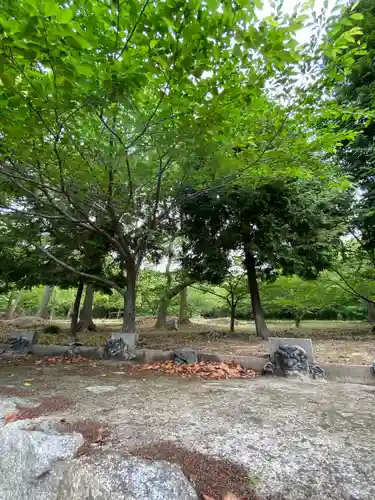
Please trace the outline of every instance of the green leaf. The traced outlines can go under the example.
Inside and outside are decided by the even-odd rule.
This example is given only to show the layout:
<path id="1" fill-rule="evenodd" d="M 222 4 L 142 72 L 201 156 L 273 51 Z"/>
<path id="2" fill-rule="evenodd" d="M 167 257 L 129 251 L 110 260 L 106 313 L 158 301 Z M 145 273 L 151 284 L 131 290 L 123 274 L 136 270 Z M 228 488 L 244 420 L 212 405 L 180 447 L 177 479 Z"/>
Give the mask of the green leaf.
<path id="1" fill-rule="evenodd" d="M 233 49 L 233 55 L 238 58 L 241 58 L 242 56 L 241 46 L 239 44 L 235 44 L 234 48 Z"/>
<path id="2" fill-rule="evenodd" d="M 43 2 L 43 9 L 46 16 L 50 16 L 52 17 L 56 15 L 59 9 L 59 5 L 53 0 L 47 0 Z"/>
<path id="3" fill-rule="evenodd" d="M 66 24 L 70 22 L 74 16 L 74 13 L 72 9 L 70 8 L 63 8 L 58 11 L 57 16 L 58 19 L 61 23 Z"/>

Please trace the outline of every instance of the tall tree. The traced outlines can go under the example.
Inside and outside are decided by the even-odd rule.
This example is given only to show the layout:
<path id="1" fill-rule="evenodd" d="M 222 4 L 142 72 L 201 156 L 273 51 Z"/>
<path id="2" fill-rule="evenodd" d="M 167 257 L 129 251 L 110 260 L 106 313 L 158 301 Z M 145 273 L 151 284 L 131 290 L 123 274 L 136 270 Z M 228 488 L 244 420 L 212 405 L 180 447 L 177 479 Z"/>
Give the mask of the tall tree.
<path id="1" fill-rule="evenodd" d="M 336 96 L 338 101 L 345 106 L 356 106 L 363 110 L 362 114 L 353 120 L 351 126 L 359 132 L 355 138 L 345 140 L 338 153 L 338 157 L 345 172 L 353 182 L 357 190 L 353 202 L 355 214 L 352 221 L 352 229 L 360 235 L 361 244 L 375 262 L 375 119 L 375 94 L 374 90 L 375 78 L 375 3 L 370 0 L 361 0 L 357 2 L 351 2 L 342 17 L 342 22 L 354 24 L 353 29 L 360 35 L 355 40 L 347 34 L 345 50 L 351 61 L 350 68 L 341 68 L 344 76 L 336 86 Z M 342 36 L 343 26 L 341 23 L 334 32 L 334 36 Z"/>
<path id="2" fill-rule="evenodd" d="M 322 270 L 330 266 L 334 254 L 331 249 L 339 246 L 340 242 L 339 238 L 346 228 L 342 221 L 343 212 L 347 203 L 347 195 L 341 191 L 340 184 L 335 186 L 326 184 L 320 180 L 289 179 L 270 182 L 251 188 L 242 186 L 230 187 L 222 190 L 214 195 L 201 195 L 198 203 L 185 203 L 186 222 L 185 226 L 190 238 L 191 246 L 191 266 L 200 266 L 201 255 L 211 247 L 221 248 L 223 252 L 237 250 L 243 251 L 254 318 L 258 335 L 267 338 L 269 333 L 265 323 L 258 285 L 258 277 L 262 276 L 268 279 L 275 279 L 279 273 L 298 274 L 307 278 L 314 278 Z M 204 243 L 200 236 L 205 234 Z"/>

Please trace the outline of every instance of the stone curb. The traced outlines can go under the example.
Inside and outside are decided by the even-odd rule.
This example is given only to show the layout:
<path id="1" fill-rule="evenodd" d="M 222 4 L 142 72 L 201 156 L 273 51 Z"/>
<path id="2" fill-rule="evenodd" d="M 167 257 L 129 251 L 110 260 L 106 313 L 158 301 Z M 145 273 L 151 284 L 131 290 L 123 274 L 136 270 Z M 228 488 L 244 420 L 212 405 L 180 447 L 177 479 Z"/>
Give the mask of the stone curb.
<path id="1" fill-rule="evenodd" d="M 375 378 L 372 366 L 368 365 L 357 365 L 330 363 L 319 363 L 319 366 L 325 370 L 328 380 L 334 380 L 343 382 L 375 385 Z M 262 371 L 263 367 L 266 362 L 266 358 L 258 358 L 243 356 L 220 355 L 211 353 L 198 352 L 198 360 L 203 361 L 223 362 L 239 364 L 245 368 L 253 369 L 255 371 Z M 136 361 L 146 363 L 165 361 L 173 359 L 173 351 L 168 351 L 145 349 L 135 349 Z M 31 348 L 31 353 L 38 356 L 57 356 L 62 355 L 69 349 L 69 345 L 40 345 L 36 344 Z M 89 346 L 80 346 L 75 349 L 76 354 L 97 359 L 101 359 L 103 352 L 103 347 Z M 0 345 L 0 349 L 5 348 L 5 345 Z"/>

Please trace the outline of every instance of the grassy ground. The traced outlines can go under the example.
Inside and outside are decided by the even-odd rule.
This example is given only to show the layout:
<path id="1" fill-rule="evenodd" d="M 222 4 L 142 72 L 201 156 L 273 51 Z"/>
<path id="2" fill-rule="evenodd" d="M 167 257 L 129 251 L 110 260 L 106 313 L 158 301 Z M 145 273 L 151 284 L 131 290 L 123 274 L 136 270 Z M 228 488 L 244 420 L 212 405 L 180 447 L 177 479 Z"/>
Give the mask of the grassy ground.
<path id="1" fill-rule="evenodd" d="M 234 334 L 228 334 L 229 322 L 228 318 L 210 319 L 195 318 L 190 326 L 182 328 L 177 332 L 155 330 L 153 327 L 155 322 L 154 318 L 138 318 L 137 323 L 140 345 L 144 347 L 155 349 L 174 349 L 180 346 L 190 346 L 209 352 L 237 355 L 263 356 L 268 353 L 267 343 L 260 340 L 255 336 L 255 329 L 252 323 L 241 321 L 236 322 L 236 330 Z M 305 321 L 297 330 L 291 321 L 268 321 L 272 336 L 312 338 L 317 361 L 363 364 L 371 364 L 375 358 L 375 336 L 368 323 L 356 322 L 326 321 Z M 42 344 L 70 344 L 73 340 L 69 333 L 69 322 L 54 320 L 52 324 L 58 326 L 60 330 L 58 334 L 47 334 L 42 331 L 51 323 L 34 318 L 18 318 L 18 319 L 0 322 L 0 338 L 5 338 L 12 333 L 33 329 L 39 333 L 38 342 Z M 102 345 L 111 333 L 120 330 L 122 322 L 115 320 L 95 320 L 98 330 L 94 332 L 86 332 L 79 335 L 78 340 L 87 345 Z"/>

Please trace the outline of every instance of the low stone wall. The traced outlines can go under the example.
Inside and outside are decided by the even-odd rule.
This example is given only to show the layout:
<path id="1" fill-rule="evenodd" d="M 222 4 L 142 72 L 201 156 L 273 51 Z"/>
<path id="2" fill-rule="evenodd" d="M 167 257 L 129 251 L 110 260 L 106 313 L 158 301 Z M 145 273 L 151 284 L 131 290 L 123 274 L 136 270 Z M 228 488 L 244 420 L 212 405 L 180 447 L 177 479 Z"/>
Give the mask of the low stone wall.
<path id="1" fill-rule="evenodd" d="M 372 367 L 368 365 L 358 365 L 327 363 L 319 363 L 319 366 L 325 370 L 328 380 L 334 380 L 342 382 L 358 383 L 362 384 L 375 385 L 375 378 Z M 246 368 L 261 372 L 267 360 L 266 358 L 258 358 L 243 356 L 221 355 L 210 353 L 199 352 L 198 357 L 199 361 L 223 362 L 239 364 Z M 147 363 L 165 361 L 173 359 L 173 351 L 168 351 L 144 349 L 136 349 L 136 361 L 143 363 Z M 39 345 L 37 344 L 32 347 L 31 353 L 38 356 L 61 356 L 69 349 L 69 345 Z M 97 359 L 102 358 L 104 347 L 88 346 L 81 346 L 75 348 L 76 354 Z M 0 345 L 0 349 L 6 347 Z"/>

